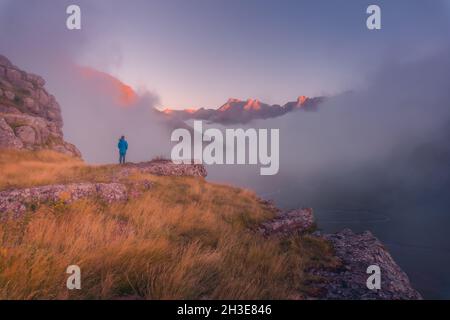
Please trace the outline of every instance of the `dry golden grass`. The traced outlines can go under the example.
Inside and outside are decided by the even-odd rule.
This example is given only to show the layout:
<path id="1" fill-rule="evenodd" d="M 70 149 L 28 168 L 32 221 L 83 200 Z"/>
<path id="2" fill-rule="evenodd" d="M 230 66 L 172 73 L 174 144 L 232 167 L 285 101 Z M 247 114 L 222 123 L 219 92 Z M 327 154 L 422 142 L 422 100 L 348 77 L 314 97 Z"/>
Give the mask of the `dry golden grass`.
<path id="1" fill-rule="evenodd" d="M 111 177 L 113 166 L 109 165 L 99 166 L 88 166 L 81 160 L 52 151 L 48 150 L 43 150 L 35 152 L 29 151 L 6 150 L 2 149 L 0 153 L 0 190 L 21 187 L 29 187 L 38 185 L 42 185 L 80 181 L 96 181 L 100 182 L 107 181 Z"/>
<path id="2" fill-rule="evenodd" d="M 92 199 L 79 201 L 68 206 L 44 206 L 18 220 L 0 221 L 0 299 L 109 299 L 129 297 L 152 299 L 276 299 L 295 298 L 308 290 L 306 268 L 314 266 L 335 264 L 330 248 L 325 242 L 309 236 L 296 236 L 286 239 L 265 239 L 252 230 L 260 222 L 273 216 L 272 212 L 260 203 L 251 191 L 206 182 L 203 178 L 183 177 L 159 177 L 148 175 L 135 175 L 132 179 L 150 179 L 156 186 L 137 199 L 107 206 Z M 114 167 L 90 167 L 78 161 L 51 153 L 12 153 L 0 155 L 1 187 L 78 180 L 84 178 L 105 179 Z M 82 274 L 82 290 L 69 291 L 66 287 L 66 267 L 73 264 L 80 266 Z M 22 177 L 20 172 L 25 172 L 29 177 Z"/>

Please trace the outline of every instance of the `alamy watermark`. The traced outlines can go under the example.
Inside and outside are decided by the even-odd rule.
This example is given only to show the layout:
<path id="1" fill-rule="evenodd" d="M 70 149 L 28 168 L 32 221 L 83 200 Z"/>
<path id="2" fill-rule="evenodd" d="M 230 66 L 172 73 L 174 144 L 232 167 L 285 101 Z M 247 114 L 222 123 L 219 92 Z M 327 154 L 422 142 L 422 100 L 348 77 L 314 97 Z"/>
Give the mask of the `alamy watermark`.
<path id="1" fill-rule="evenodd" d="M 367 7 L 366 13 L 371 15 L 366 19 L 366 25 L 369 30 L 380 30 L 381 28 L 381 8 L 377 5 L 371 5 Z"/>
<path id="2" fill-rule="evenodd" d="M 261 175 L 274 175 L 278 173 L 279 169 L 279 129 L 259 129 L 250 128 L 246 130 L 242 129 L 225 129 L 225 137 L 221 130 L 214 128 L 206 129 L 203 133 L 203 125 L 202 121 L 194 121 L 193 132 L 193 138 L 189 129 L 181 128 L 176 129 L 172 132 L 171 139 L 172 142 L 178 142 L 172 149 L 171 154 L 171 158 L 174 163 L 202 163 L 210 165 L 215 164 L 228 164 L 226 165 L 238 164 L 261 165 L 260 172 Z M 204 148 L 204 142 L 208 143 Z"/>
<path id="3" fill-rule="evenodd" d="M 81 9 L 79 5 L 71 4 L 66 9 L 66 14 L 70 15 L 66 18 L 66 26 L 68 30 L 81 30 Z M 366 25 L 369 30 L 381 30 L 381 9 L 379 5 L 372 4 L 367 7 L 366 13 L 370 15 L 366 20 Z"/>
<path id="4" fill-rule="evenodd" d="M 367 278 L 366 285 L 369 290 L 380 290 L 381 288 L 381 270 L 379 266 L 377 265 L 371 265 L 367 268 L 366 273 L 371 275 Z"/>
<path id="5" fill-rule="evenodd" d="M 66 273 L 71 275 L 67 278 L 66 285 L 67 289 L 72 290 L 80 290 L 81 288 L 81 270 L 79 266 L 77 265 L 71 265 L 67 267 L 66 272 Z"/>

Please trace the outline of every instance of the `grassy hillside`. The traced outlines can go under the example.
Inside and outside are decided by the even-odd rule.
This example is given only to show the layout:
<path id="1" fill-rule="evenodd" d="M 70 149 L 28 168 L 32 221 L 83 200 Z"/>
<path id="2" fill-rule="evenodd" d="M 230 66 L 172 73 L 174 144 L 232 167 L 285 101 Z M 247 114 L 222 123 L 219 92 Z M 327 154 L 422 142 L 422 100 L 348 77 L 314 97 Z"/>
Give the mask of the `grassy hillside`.
<path id="1" fill-rule="evenodd" d="M 228 186 L 213 184 L 197 177 L 165 177 L 137 174 L 123 179 L 133 180 L 144 179 L 151 180 L 156 186 L 137 198 L 124 203 L 106 205 L 94 199 L 86 199 L 67 205 L 63 202 L 39 207 L 18 220 L 0 221 L 0 299 L 99 299 L 122 298 L 169 299 L 267 299 L 298 298 L 308 291 L 308 282 L 312 280 L 304 271 L 310 267 L 335 264 L 329 244 L 310 236 L 295 236 L 285 239 L 265 239 L 253 230 L 260 222 L 272 217 L 274 213 L 260 202 L 253 192 Z M 0 190 L 6 189 L 78 181 L 111 181 L 116 166 L 90 166 L 80 161 L 49 151 L 33 152 L 1 151 L 0 156 Z M 80 265 L 82 275 L 82 290 L 69 291 L 66 287 L 66 267 L 72 264 Z"/>

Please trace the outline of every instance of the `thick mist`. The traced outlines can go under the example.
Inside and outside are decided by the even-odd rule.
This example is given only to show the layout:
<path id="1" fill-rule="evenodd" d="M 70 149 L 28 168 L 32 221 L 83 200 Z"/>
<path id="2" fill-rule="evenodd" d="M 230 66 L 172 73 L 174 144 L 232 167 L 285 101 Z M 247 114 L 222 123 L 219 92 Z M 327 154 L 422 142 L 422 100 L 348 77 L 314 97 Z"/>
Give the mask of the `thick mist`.
<path id="1" fill-rule="evenodd" d="M 250 187 L 255 186 L 259 189 L 268 188 L 267 192 L 296 193 L 296 201 L 307 205 L 315 199 L 317 194 L 321 198 L 325 189 L 338 190 L 354 189 L 360 190 L 369 186 L 376 187 L 384 174 L 391 184 L 393 179 L 402 179 L 402 188 L 407 181 L 415 182 L 414 177 L 422 177 L 421 172 L 413 172 L 407 169 L 414 165 L 417 158 L 412 156 L 417 149 L 426 144 L 431 143 L 448 134 L 447 124 L 450 118 L 448 83 L 450 79 L 450 62 L 447 51 L 428 58 L 406 62 L 391 62 L 368 81 L 369 85 L 362 89 L 331 97 L 321 104 L 318 111 L 306 113 L 296 112 L 276 119 L 255 122 L 245 127 L 268 128 L 280 128 L 280 173 L 274 177 L 259 177 L 256 168 L 249 168 L 247 175 L 243 178 L 241 168 L 210 168 L 211 177 L 223 178 L 230 177 L 228 172 L 221 177 L 220 171 L 235 170 L 239 172 L 239 179 Z M 301 189 L 273 190 L 286 187 L 286 180 L 298 185 Z M 397 168 L 400 157 L 403 163 Z M 290 206 L 296 203 L 285 203 Z"/>
<path id="2" fill-rule="evenodd" d="M 275 176 L 260 176 L 258 166 L 208 166 L 209 180 L 238 184 L 255 190 L 264 197 L 272 200 L 285 209 L 306 206 L 313 208 L 320 228 L 326 231 L 337 231 L 348 227 L 355 231 L 371 230 L 386 244 L 394 257 L 407 272 L 413 283 L 426 298 L 449 298 L 450 278 L 447 274 L 450 263 L 450 241 L 448 237 L 448 229 L 450 225 L 450 164 L 450 92 L 448 88 L 450 81 L 450 51 L 446 50 L 438 54 L 413 61 L 388 62 L 376 75 L 369 79 L 365 88 L 330 98 L 320 106 L 318 112 L 303 113 L 299 112 L 268 121 L 254 122 L 246 127 L 280 128 L 280 173 Z"/>
<path id="3" fill-rule="evenodd" d="M 139 161 L 148 160 L 155 156 L 170 154 L 169 144 L 171 128 L 162 122 L 153 109 L 160 99 L 150 88 L 144 88 L 135 94 L 135 99 L 125 106 L 118 98 L 121 93 L 117 84 L 121 81 L 111 76 L 98 76 L 104 72 L 121 64 L 121 48 L 101 52 L 100 60 L 103 70 L 92 70 L 98 74 L 87 78 L 80 71 L 84 66 L 80 58 L 87 54 L 95 41 L 99 41 L 101 29 L 94 24 L 86 24 L 80 32 L 70 32 L 65 27 L 65 10 L 70 1 L 8 1 L 0 0 L 0 52 L 9 58 L 11 62 L 26 71 L 41 75 L 46 81 L 46 89 L 54 95 L 61 107 L 64 124 L 63 130 L 66 140 L 76 145 L 82 153 L 84 159 L 91 163 L 109 163 L 118 161 L 117 142 L 121 135 L 125 135 L 130 143 L 128 161 Z M 83 12 L 87 21 L 100 11 L 96 4 L 83 1 Z"/>
<path id="4" fill-rule="evenodd" d="M 149 160 L 157 156 L 170 154 L 169 143 L 171 130 L 154 108 L 158 100 L 157 96 L 149 92 L 133 93 L 133 100 L 124 105 L 120 100 L 121 93 L 120 89 L 123 84 L 118 87 L 112 81 L 117 79 L 94 76 L 87 78 L 77 71 L 78 67 L 70 68 L 70 76 L 58 89 L 59 83 L 55 86 L 61 94 L 60 99 L 65 106 L 64 113 L 65 124 L 64 129 L 67 139 L 77 145 L 82 153 L 85 160 L 91 163 L 113 163 L 117 161 L 117 141 L 124 134 L 129 143 L 129 150 L 127 154 L 127 161 L 139 162 Z"/>

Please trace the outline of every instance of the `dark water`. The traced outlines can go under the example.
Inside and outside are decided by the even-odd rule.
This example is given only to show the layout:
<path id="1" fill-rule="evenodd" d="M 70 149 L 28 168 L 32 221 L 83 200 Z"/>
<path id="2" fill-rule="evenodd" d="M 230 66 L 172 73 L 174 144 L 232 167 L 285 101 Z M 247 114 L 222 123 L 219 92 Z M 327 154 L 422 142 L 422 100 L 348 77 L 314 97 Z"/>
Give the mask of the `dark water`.
<path id="1" fill-rule="evenodd" d="M 448 243 L 448 222 L 443 219 L 448 213 L 442 211 L 430 212 L 426 210 L 409 210 L 405 212 L 378 212 L 365 209 L 358 210 L 334 209 L 324 209 L 320 208 L 315 210 L 319 228 L 329 232 L 335 232 L 347 227 L 357 232 L 369 230 L 377 236 L 384 244 L 397 262 L 408 275 L 413 285 L 425 298 L 436 299 L 450 299 L 450 276 L 450 247 Z"/>
<path id="2" fill-rule="evenodd" d="M 223 182 L 255 190 L 261 197 L 274 200 L 277 206 L 286 210 L 305 206 L 313 208 L 319 229 L 328 232 L 335 232 L 348 228 L 356 232 L 370 231 L 383 242 L 395 260 L 408 275 L 413 286 L 427 299 L 450 299 L 450 217 L 449 206 L 446 196 L 440 197 L 420 196 L 409 189 L 405 196 L 402 192 L 392 192 L 384 194 L 385 191 L 374 190 L 372 185 L 367 191 L 356 184 L 349 190 L 344 190 L 333 184 L 327 184 L 327 187 L 310 183 L 294 183 L 288 178 L 249 178 L 254 176 L 243 171 L 226 174 L 216 168 L 208 168 L 209 175 L 207 179 L 217 182 Z M 380 204 L 380 198 L 389 198 L 388 202 Z M 372 197 L 375 192 L 378 197 Z"/>

